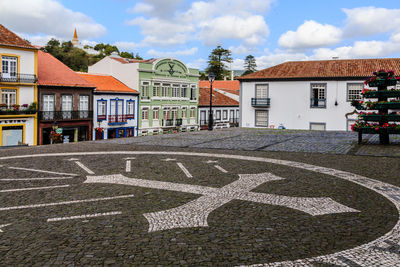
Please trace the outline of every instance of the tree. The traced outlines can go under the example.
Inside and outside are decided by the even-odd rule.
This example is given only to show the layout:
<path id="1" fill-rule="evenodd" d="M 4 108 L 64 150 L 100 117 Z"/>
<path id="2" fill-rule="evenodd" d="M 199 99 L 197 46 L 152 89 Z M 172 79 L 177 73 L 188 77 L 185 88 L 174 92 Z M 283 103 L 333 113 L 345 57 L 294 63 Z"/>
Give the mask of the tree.
<path id="1" fill-rule="evenodd" d="M 244 64 L 245 72 L 241 75 L 244 75 L 252 73 L 256 71 L 256 66 L 257 68 L 255 57 L 251 55 L 248 55 L 245 59 Z"/>
<path id="2" fill-rule="evenodd" d="M 207 74 L 208 73 L 213 72 L 216 76 L 215 80 L 222 80 L 226 74 L 227 76 L 228 74 L 228 67 L 224 64 L 227 63 L 231 63 L 232 61 L 231 55 L 231 51 L 227 49 L 222 48 L 221 46 L 217 46 L 217 48 L 213 49 L 210 55 L 209 54 L 208 66 L 206 69 Z"/>

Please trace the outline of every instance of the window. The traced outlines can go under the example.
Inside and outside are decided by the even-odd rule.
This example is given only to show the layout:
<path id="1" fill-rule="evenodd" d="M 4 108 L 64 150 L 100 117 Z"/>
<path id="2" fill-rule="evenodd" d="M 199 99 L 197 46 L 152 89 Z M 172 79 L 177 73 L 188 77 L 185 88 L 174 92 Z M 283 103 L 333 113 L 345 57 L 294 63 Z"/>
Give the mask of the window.
<path id="1" fill-rule="evenodd" d="M 110 102 L 110 115 L 123 115 L 123 100 L 121 99 L 111 99 Z"/>
<path id="2" fill-rule="evenodd" d="M 311 100 L 310 107 L 315 108 L 326 108 L 326 84 L 311 84 Z"/>
<path id="3" fill-rule="evenodd" d="M 168 109 L 164 109 L 163 112 L 163 118 L 164 120 L 168 120 L 169 118 L 169 110 Z"/>
<path id="4" fill-rule="evenodd" d="M 61 98 L 61 104 L 62 118 L 65 119 L 71 119 L 72 117 L 73 102 L 72 101 L 72 95 L 62 95 Z"/>
<path id="5" fill-rule="evenodd" d="M 143 108 L 142 111 L 142 120 L 148 120 L 148 108 Z"/>
<path id="6" fill-rule="evenodd" d="M 126 105 L 127 105 L 126 118 L 129 119 L 134 119 L 134 108 L 135 104 L 134 100 L 127 100 Z"/>
<path id="7" fill-rule="evenodd" d="M 154 120 L 158 120 L 159 118 L 159 108 L 154 108 L 153 111 L 153 118 Z"/>
<path id="8" fill-rule="evenodd" d="M 2 78 L 7 79 L 12 79 L 9 81 L 16 80 L 17 76 L 17 57 L 3 56 L 2 57 L 2 65 L 1 72 Z M 9 80 L 4 80 L 7 81 Z"/>
<path id="9" fill-rule="evenodd" d="M 264 98 L 268 98 L 268 84 L 256 84 L 255 87 L 255 91 L 256 89 L 255 95 L 257 99 Z"/>
<path id="10" fill-rule="evenodd" d="M 162 89 L 162 97 L 166 97 L 170 96 L 168 94 L 168 89 L 170 85 L 168 84 L 163 84 Z"/>
<path id="11" fill-rule="evenodd" d="M 80 95 L 79 98 L 79 117 L 82 118 L 88 118 L 89 116 L 89 96 L 87 95 Z"/>
<path id="12" fill-rule="evenodd" d="M 196 117 L 195 114 L 195 108 L 191 108 L 190 111 L 190 116 L 191 118 L 195 118 Z"/>
<path id="13" fill-rule="evenodd" d="M 228 111 L 227 110 L 223 110 L 223 120 L 227 120 L 228 118 Z"/>
<path id="14" fill-rule="evenodd" d="M 363 89 L 363 83 L 350 83 L 348 84 L 347 85 L 347 101 L 358 100 L 362 99 L 361 98 L 361 93 Z"/>
<path id="15" fill-rule="evenodd" d="M 129 137 L 133 137 L 134 135 L 134 128 L 127 128 L 126 132 L 126 136 Z"/>
<path id="16" fill-rule="evenodd" d="M 160 83 L 154 83 L 153 86 L 153 97 L 156 96 L 160 96 Z"/>
<path id="17" fill-rule="evenodd" d="M 187 108 L 185 107 L 183 107 L 181 113 L 182 111 L 182 117 L 181 115 L 182 119 L 186 119 L 187 115 Z"/>
<path id="18" fill-rule="evenodd" d="M 267 127 L 268 125 L 268 111 L 266 110 L 256 110 L 255 113 L 255 126 L 263 127 Z"/>
<path id="19" fill-rule="evenodd" d="M 325 131 L 326 129 L 326 123 L 310 123 L 310 130 L 312 130 Z"/>
<path id="20" fill-rule="evenodd" d="M 221 111 L 220 110 L 216 110 L 216 119 L 217 121 L 221 120 Z"/>
<path id="21" fill-rule="evenodd" d="M 171 119 L 175 120 L 176 118 L 177 120 L 177 110 L 178 112 L 177 108 L 173 108 L 171 111 Z"/>
<path id="22" fill-rule="evenodd" d="M 149 82 L 142 82 L 142 94 L 141 98 L 144 99 L 149 99 Z"/>
<path id="23" fill-rule="evenodd" d="M 55 104 L 54 99 L 54 95 L 43 95 L 42 97 L 43 101 L 42 108 L 43 120 L 53 120 L 54 118 L 54 110 Z"/>
<path id="24" fill-rule="evenodd" d="M 98 121 L 105 120 L 106 120 L 106 101 L 104 100 L 98 100 L 97 105 L 97 119 Z"/>
<path id="25" fill-rule="evenodd" d="M 191 93 L 190 100 L 196 100 L 196 85 L 192 85 L 191 88 Z"/>
<path id="26" fill-rule="evenodd" d="M 13 105 L 17 104 L 17 100 L 16 102 L 17 96 L 17 90 L 15 89 L 1 89 L 1 104 L 6 104 L 7 107 L 11 107 Z"/>
<path id="27" fill-rule="evenodd" d="M 186 98 L 187 96 L 187 85 L 182 85 L 181 88 L 181 97 Z"/>
<path id="28" fill-rule="evenodd" d="M 174 84 L 172 88 L 172 97 L 179 97 L 179 85 L 175 84 Z"/>

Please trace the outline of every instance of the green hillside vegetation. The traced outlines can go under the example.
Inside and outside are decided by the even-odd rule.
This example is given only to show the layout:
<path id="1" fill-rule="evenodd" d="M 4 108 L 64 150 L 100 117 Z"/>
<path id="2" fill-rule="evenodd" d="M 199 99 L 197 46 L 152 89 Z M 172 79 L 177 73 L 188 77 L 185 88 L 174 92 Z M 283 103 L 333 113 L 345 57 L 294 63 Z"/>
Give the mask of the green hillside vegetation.
<path id="1" fill-rule="evenodd" d="M 118 48 L 114 46 L 107 44 L 100 43 L 93 47 L 86 45 L 83 47 L 86 49 L 93 49 L 100 52 L 98 55 L 89 54 L 84 50 L 77 47 L 74 47 L 71 41 L 63 42 L 62 43 L 58 40 L 52 38 L 45 46 L 40 49 L 51 54 L 70 68 L 75 71 L 88 72 L 88 67 L 94 64 L 105 57 L 111 55 L 111 53 L 116 52 L 122 57 L 126 58 L 137 59 L 142 59 L 137 52 L 135 56 L 132 52 L 120 52 Z"/>

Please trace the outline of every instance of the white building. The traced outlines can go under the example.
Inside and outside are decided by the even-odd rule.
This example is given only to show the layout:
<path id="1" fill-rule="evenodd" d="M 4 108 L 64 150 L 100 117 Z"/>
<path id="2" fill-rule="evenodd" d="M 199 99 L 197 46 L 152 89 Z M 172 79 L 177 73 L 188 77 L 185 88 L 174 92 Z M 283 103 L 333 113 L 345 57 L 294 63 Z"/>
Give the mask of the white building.
<path id="1" fill-rule="evenodd" d="M 360 93 L 365 86 L 364 80 L 371 76 L 373 72 L 380 69 L 393 70 L 396 75 L 400 74 L 400 59 L 356 59 L 352 60 L 333 60 L 288 62 L 265 69 L 251 74 L 239 77 L 240 83 L 240 127 L 264 127 L 277 128 L 281 125 L 288 129 L 319 130 L 350 130 L 350 126 L 357 118 L 357 114 L 350 114 L 356 109 L 350 105 L 352 99 L 361 99 Z"/>
<path id="2" fill-rule="evenodd" d="M 93 92 L 93 133 L 92 135 L 94 140 L 129 137 L 138 136 L 138 98 L 139 92 L 130 88 L 112 76 L 108 75 L 98 74 L 78 73 L 85 79 L 96 86 L 96 88 Z"/>
<path id="3" fill-rule="evenodd" d="M 237 127 L 239 124 L 239 81 L 213 81 L 212 106 L 214 128 L 218 128 Z M 208 125 L 210 105 L 210 85 L 209 81 L 199 81 L 199 117 L 200 129 L 207 129 Z"/>
<path id="4" fill-rule="evenodd" d="M 0 146 L 10 146 L 27 144 L 28 145 L 37 145 L 37 139 L 37 70 L 38 50 L 27 42 L 0 24 L 0 57 L 1 61 L 0 78 Z"/>

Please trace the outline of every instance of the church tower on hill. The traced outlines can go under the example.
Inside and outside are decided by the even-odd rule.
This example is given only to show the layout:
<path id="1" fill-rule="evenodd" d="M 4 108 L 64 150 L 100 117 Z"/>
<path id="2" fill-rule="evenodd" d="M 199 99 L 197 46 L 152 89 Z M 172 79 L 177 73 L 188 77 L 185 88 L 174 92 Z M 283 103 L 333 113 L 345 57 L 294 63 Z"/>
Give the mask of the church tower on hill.
<path id="1" fill-rule="evenodd" d="M 79 44 L 79 42 L 76 29 L 75 27 L 74 35 L 72 40 L 72 44 L 75 46 L 78 46 Z"/>

